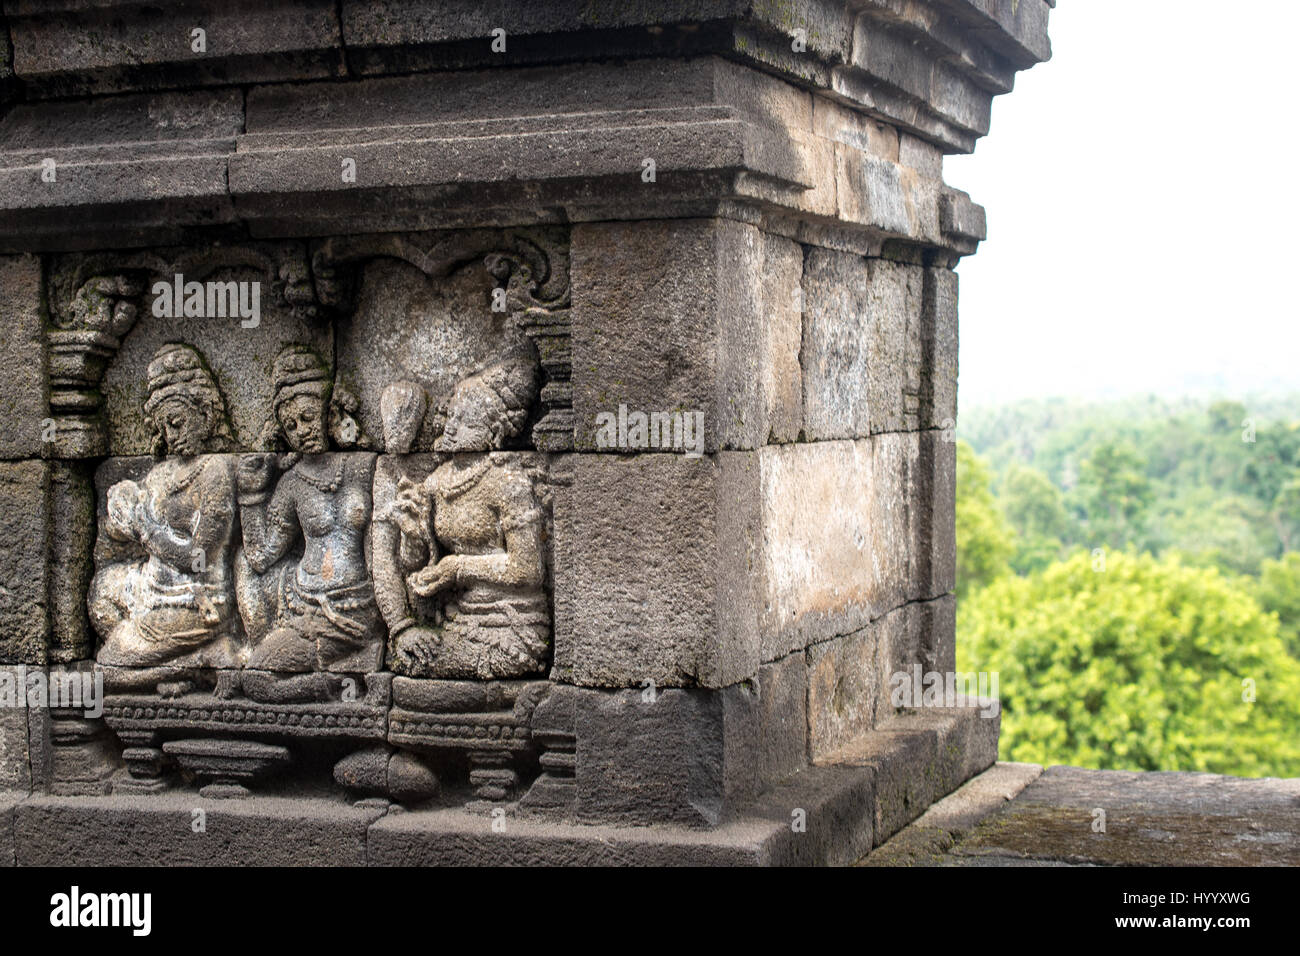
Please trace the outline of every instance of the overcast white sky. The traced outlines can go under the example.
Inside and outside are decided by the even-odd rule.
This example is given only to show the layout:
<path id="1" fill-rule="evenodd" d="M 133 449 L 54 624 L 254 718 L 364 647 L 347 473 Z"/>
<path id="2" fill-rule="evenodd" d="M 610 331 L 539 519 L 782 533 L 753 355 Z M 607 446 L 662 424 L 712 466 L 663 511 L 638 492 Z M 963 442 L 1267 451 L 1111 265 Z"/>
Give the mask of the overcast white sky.
<path id="1" fill-rule="evenodd" d="M 1300 34 L 1300 3 L 1293 0 L 1061 0 L 1050 20 L 1054 59 L 1018 76 L 1016 90 L 994 100 L 992 130 L 972 155 L 946 159 L 945 178 L 988 209 L 989 239 L 960 265 L 960 400 L 965 408 L 1018 397 L 1225 394 L 1277 389 L 1300 392 L 1300 297 L 1295 278 L 1300 265 L 1300 201 L 1294 176 L 1300 107 L 1296 39 Z"/>

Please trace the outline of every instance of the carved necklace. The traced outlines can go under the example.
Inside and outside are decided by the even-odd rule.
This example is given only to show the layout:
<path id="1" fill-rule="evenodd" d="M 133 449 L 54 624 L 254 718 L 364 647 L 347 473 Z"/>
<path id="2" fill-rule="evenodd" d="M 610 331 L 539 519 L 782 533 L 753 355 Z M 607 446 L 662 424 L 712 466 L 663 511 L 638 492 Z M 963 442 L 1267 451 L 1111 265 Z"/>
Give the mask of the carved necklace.
<path id="1" fill-rule="evenodd" d="M 166 483 L 166 493 L 170 495 L 187 489 L 202 472 L 204 463 L 202 459 L 198 459 L 190 465 L 177 461 L 177 466 L 173 469 Z"/>
<path id="2" fill-rule="evenodd" d="M 333 477 L 324 478 L 311 474 L 306 465 L 305 461 L 299 461 L 294 470 L 303 481 L 325 493 L 332 494 L 340 488 L 343 480 L 344 464 L 341 458 L 336 460 Z"/>
<path id="3" fill-rule="evenodd" d="M 476 484 L 492 464 L 491 459 L 485 456 L 483 460 L 460 473 L 456 473 L 440 482 L 440 490 L 443 496 L 448 499 L 456 497 L 468 490 Z"/>

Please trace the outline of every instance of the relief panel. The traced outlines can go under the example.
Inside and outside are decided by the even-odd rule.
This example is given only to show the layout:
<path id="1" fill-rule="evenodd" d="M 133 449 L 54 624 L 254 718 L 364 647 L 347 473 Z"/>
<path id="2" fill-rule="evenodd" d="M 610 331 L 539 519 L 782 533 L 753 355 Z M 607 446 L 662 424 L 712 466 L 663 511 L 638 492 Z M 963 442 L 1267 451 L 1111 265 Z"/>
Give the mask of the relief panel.
<path id="1" fill-rule="evenodd" d="M 55 265 L 49 297 L 64 316 L 51 333 L 53 351 L 62 348 L 64 402 L 54 404 L 64 454 L 80 458 L 107 451 L 97 467 L 95 572 L 85 600 L 107 689 L 105 720 L 122 744 L 121 792 L 148 792 L 196 779 L 210 796 L 240 796 L 252 786 L 288 786 L 323 759 L 334 764 L 334 780 L 352 792 L 392 799 L 508 799 L 540 771 L 530 715 L 550 691 L 552 453 L 572 446 L 571 415 L 567 407 L 567 250 L 562 233 L 529 236 L 488 232 L 372 237 L 233 249 L 65 257 Z M 153 304 L 172 271 L 200 281 L 271 284 L 260 319 L 202 315 L 169 317 Z"/>

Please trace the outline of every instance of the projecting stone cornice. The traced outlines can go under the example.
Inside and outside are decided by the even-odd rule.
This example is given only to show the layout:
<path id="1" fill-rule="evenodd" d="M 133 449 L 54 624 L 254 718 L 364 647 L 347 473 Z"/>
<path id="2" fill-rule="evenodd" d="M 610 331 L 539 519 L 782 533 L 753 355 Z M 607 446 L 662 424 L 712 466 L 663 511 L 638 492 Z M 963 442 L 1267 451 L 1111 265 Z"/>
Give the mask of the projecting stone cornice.
<path id="1" fill-rule="evenodd" d="M 528 3 L 506 0 L 488 4 L 412 4 L 398 0 L 199 3 L 170 7 L 127 0 L 17 0 L 4 6 L 13 52 L 12 66 L 0 64 L 0 76 L 12 73 L 10 97 L 42 98 L 191 87 L 238 85 L 604 59 L 719 54 L 822 91 L 952 151 L 968 151 L 987 130 L 990 97 L 1010 90 L 1015 73 L 1051 56 L 1046 27 L 1051 0 L 825 0 L 799 4 L 760 0 L 707 0 L 653 4 L 568 2 Z M 492 33 L 503 29 L 505 50 L 493 50 Z"/>
<path id="2" fill-rule="evenodd" d="M 984 233 L 962 225 L 973 218 L 950 214 L 973 204 L 942 185 L 941 148 L 813 92 L 713 55 L 685 61 L 640 60 L 308 83 L 160 93 L 12 104 L 0 125 L 0 218 L 6 251 L 56 250 L 187 241 L 196 232 L 238 238 L 326 234 L 342 216 L 359 232 L 440 228 L 487 221 L 517 223 L 522 194 L 539 221 L 576 222 L 629 217 L 716 216 L 768 222 L 779 232 L 835 228 L 839 243 L 877 251 L 887 242 L 902 242 L 949 257 L 970 253 Z"/>

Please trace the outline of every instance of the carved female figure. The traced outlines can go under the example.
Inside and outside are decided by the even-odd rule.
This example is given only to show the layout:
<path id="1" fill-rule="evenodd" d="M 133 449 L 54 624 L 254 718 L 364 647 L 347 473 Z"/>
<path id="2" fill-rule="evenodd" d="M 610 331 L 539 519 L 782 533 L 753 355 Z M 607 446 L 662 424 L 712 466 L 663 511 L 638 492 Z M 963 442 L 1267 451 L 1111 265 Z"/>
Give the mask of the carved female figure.
<path id="1" fill-rule="evenodd" d="M 408 590 L 405 576 L 425 565 L 429 558 L 429 533 L 403 534 L 393 514 L 393 506 L 400 489 L 420 482 L 428 475 L 434 459 L 441 456 L 410 454 L 425 418 L 428 402 L 424 389 L 416 383 L 403 381 L 391 384 L 384 389 L 380 403 L 385 453 L 377 458 L 373 490 L 374 519 L 371 530 L 372 574 L 377 600 L 389 629 L 390 642 L 409 631 L 408 641 L 420 634 L 425 643 L 438 644 L 439 636 L 420 623 L 421 609 Z"/>
<path id="2" fill-rule="evenodd" d="M 146 669 L 137 675 L 116 677 L 145 686 L 166 677 L 156 668 L 215 667 L 237 667 L 239 663 L 234 634 L 234 596 L 231 585 L 230 551 L 235 515 L 236 484 L 232 458 L 210 453 L 224 450 L 231 437 L 223 396 L 199 352 L 188 345 L 173 343 L 161 346 L 148 365 L 145 416 L 153 432 L 153 453 L 163 459 L 152 467 L 142 482 L 121 481 L 108 490 L 106 532 L 114 540 L 138 544 L 144 558 L 101 567 L 91 584 L 88 602 L 89 617 L 104 641 L 97 659 L 104 666 Z"/>
<path id="3" fill-rule="evenodd" d="M 536 366 L 527 359 L 508 359 L 458 383 L 448 401 L 445 427 L 434 448 L 451 456 L 420 484 L 402 482 L 391 514 L 406 536 L 427 539 L 429 564 L 407 576 L 409 589 L 418 596 L 437 599 L 441 611 L 433 628 L 412 628 L 395 637 L 393 670 L 413 676 L 511 678 L 540 673 L 545 667 L 550 634 L 550 618 L 544 591 L 543 516 L 531 478 L 517 454 L 498 451 L 523 428 L 536 393 Z"/>
<path id="4" fill-rule="evenodd" d="M 276 455 L 250 455 L 241 459 L 238 475 L 244 548 L 236 558 L 236 585 L 245 629 L 254 643 L 242 682 L 245 695 L 264 701 L 328 700 L 337 697 L 343 674 L 371 673 L 382 666 L 382 624 L 366 564 L 365 543 L 371 517 L 371 492 L 375 455 L 329 451 L 331 436 L 337 444 L 359 445 L 358 429 L 335 394 L 329 367 L 306 346 L 286 346 L 274 362 L 274 413 L 270 433 L 292 449 L 280 466 L 286 468 L 275 482 Z"/>

